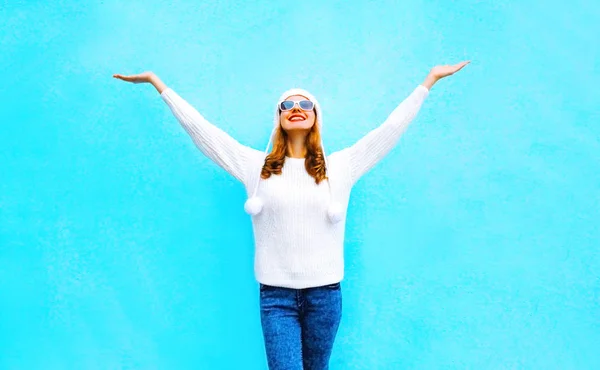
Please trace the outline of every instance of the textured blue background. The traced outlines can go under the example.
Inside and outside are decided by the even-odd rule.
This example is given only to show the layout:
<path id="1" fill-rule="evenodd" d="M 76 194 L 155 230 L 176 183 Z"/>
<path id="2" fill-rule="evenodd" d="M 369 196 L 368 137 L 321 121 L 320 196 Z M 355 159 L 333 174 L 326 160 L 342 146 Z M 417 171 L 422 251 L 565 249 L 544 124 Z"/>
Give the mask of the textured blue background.
<path id="1" fill-rule="evenodd" d="M 436 64 L 473 60 L 461 73 L 436 85 L 399 146 L 355 187 L 347 227 L 344 316 L 332 359 L 332 369 L 600 369 L 600 282 L 599 278 L 600 130 L 598 109 L 600 6 L 594 1 L 420 1 L 252 2 L 215 1 L 211 2 L 118 1 L 2 2 L 0 14 L 0 369 L 265 369 L 256 286 L 252 270 L 253 247 L 250 220 L 243 211 L 244 189 L 200 154 L 152 88 L 112 80 L 111 74 L 153 70 L 209 119 L 243 143 L 262 149 L 270 132 L 272 105 L 283 90 L 295 86 L 306 88 L 320 98 L 325 114 L 325 143 L 330 152 L 345 148 L 381 122 Z"/>

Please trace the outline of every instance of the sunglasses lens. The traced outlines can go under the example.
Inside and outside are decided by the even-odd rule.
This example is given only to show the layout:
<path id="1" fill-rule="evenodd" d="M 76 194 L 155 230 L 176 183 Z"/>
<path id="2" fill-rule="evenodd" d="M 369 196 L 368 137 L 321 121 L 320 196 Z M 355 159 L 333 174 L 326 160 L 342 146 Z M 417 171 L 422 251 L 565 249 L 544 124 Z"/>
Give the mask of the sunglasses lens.
<path id="1" fill-rule="evenodd" d="M 300 108 L 306 111 L 312 110 L 314 107 L 314 103 L 308 100 L 304 100 L 299 102 Z"/>
<path id="2" fill-rule="evenodd" d="M 293 108 L 294 104 L 294 102 L 292 101 L 282 101 L 280 105 L 280 109 L 283 111 L 291 110 Z"/>

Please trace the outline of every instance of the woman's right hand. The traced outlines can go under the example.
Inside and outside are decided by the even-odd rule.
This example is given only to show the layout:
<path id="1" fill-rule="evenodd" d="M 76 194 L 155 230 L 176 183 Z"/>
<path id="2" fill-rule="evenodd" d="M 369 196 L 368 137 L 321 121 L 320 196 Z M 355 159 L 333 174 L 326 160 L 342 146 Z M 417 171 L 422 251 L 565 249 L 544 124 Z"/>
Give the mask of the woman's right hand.
<path id="1" fill-rule="evenodd" d="M 113 77 L 117 79 L 137 84 L 142 83 L 151 83 L 156 89 L 161 94 L 167 87 L 152 71 L 147 71 L 142 73 L 133 75 L 128 75 L 114 74 Z"/>
<path id="2" fill-rule="evenodd" d="M 139 83 L 151 83 L 153 78 L 155 77 L 154 73 L 149 71 L 147 71 L 142 73 L 133 75 L 128 75 L 114 74 L 113 77 L 121 80 L 138 84 Z"/>

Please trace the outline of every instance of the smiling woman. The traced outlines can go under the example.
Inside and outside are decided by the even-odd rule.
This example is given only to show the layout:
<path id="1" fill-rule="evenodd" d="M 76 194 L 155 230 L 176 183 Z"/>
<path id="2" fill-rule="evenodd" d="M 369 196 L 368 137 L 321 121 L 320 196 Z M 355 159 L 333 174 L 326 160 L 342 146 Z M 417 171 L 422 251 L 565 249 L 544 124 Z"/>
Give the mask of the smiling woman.
<path id="1" fill-rule="evenodd" d="M 270 140 L 265 151 L 265 158 L 260 177 L 255 184 L 250 198 L 245 205 L 245 210 L 252 215 L 258 215 L 263 210 L 263 201 L 258 195 L 260 179 L 269 179 L 272 174 L 281 175 L 286 161 L 298 159 L 303 162 L 306 173 L 312 177 L 316 185 L 327 179 L 327 189 L 329 197 L 328 217 L 335 223 L 341 219 L 342 211 L 331 194 L 331 184 L 326 175 L 327 161 L 320 132 L 323 120 L 320 105 L 315 97 L 306 90 L 296 88 L 286 91 L 281 95 L 275 111 L 274 124 Z M 271 142 L 273 142 L 273 150 L 267 155 Z"/>
<path id="2" fill-rule="evenodd" d="M 464 67 L 468 61 L 452 66 L 440 66 L 433 68 L 426 78 L 390 115 L 383 124 L 366 135 L 352 146 L 327 156 L 320 135 L 323 124 L 323 115 L 317 99 L 305 90 L 293 89 L 283 93 L 275 107 L 274 124 L 265 152 L 261 152 L 243 145 L 210 123 L 198 112 L 151 72 L 131 76 L 113 75 L 119 79 L 135 83 L 146 82 L 153 84 L 173 113 L 201 151 L 245 185 L 249 198 L 244 207 L 252 217 L 255 240 L 255 276 L 260 285 L 260 312 L 269 369 L 327 369 L 335 338 L 341 318 L 341 281 L 344 275 L 344 239 L 345 217 L 352 186 L 394 147 L 402 134 L 415 117 L 433 85 L 440 79 L 453 74 Z M 271 142 L 274 146 L 269 154 Z"/>
<path id="3" fill-rule="evenodd" d="M 314 178 L 317 185 L 326 178 L 326 172 L 325 157 L 320 133 L 321 119 L 316 110 L 321 108 L 314 97 L 306 91 L 300 91 L 300 89 L 295 89 L 286 92 L 281 96 L 274 122 L 273 135 L 273 150 L 266 157 L 261 173 L 261 179 L 268 179 L 272 174 L 281 175 L 286 158 L 296 158 L 305 159 L 305 167 L 308 174 Z M 260 210 L 248 212 L 256 214 Z M 252 192 L 254 198 L 257 192 Z"/>
<path id="4" fill-rule="evenodd" d="M 309 98 L 300 95 L 294 95 L 289 97 L 284 101 L 279 104 L 281 122 L 281 126 L 285 131 L 289 131 L 303 129 L 310 129 L 314 125 L 316 113 L 314 110 L 314 103 L 307 99 Z"/>

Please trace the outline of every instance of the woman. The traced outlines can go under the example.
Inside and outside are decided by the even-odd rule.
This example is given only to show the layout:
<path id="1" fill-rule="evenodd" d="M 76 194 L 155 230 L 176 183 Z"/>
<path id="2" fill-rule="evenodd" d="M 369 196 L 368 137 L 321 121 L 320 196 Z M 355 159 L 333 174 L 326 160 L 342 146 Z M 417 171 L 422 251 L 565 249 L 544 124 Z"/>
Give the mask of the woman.
<path id="1" fill-rule="evenodd" d="M 276 106 L 273 130 L 264 153 L 243 145 L 204 119 L 198 112 L 151 72 L 128 76 L 114 75 L 115 78 L 134 83 L 151 83 L 202 152 L 244 184 L 249 197 L 244 208 L 251 215 L 255 240 L 255 276 L 260 285 L 260 314 L 269 369 L 327 369 L 329 360 L 341 317 L 341 282 L 344 273 L 343 246 L 346 212 L 352 185 L 390 151 L 417 113 L 433 85 L 439 80 L 461 70 L 469 61 L 455 65 L 434 67 L 423 82 L 396 108 L 383 124 L 346 149 L 326 156 L 320 134 L 323 123 L 323 116 L 317 100 L 307 91 L 295 89 L 283 93 Z M 271 142 L 274 146 L 267 156 Z"/>

